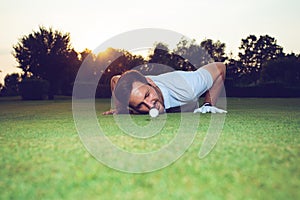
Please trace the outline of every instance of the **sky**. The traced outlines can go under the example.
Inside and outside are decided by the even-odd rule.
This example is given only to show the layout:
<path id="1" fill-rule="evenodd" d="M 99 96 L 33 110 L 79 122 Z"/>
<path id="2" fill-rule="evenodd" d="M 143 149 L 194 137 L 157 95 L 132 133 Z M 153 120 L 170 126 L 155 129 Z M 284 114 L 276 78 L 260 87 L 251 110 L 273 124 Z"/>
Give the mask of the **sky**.
<path id="1" fill-rule="evenodd" d="M 300 0 L 294 0 L 190 0 L 121 0 L 44 0 L 0 0 L 0 84 L 7 73 L 18 72 L 16 59 L 12 56 L 13 46 L 17 44 L 19 39 L 26 35 L 38 30 L 39 26 L 51 27 L 64 33 L 70 33 L 72 46 L 78 53 L 86 48 L 93 50 L 104 42 L 121 33 L 137 29 L 148 28 L 160 28 L 177 32 L 195 40 L 199 43 L 205 39 L 219 40 L 226 44 L 226 53 L 232 52 L 236 55 L 242 40 L 251 34 L 258 36 L 267 34 L 277 40 L 277 44 L 283 47 L 285 53 L 300 53 L 300 11 Z"/>

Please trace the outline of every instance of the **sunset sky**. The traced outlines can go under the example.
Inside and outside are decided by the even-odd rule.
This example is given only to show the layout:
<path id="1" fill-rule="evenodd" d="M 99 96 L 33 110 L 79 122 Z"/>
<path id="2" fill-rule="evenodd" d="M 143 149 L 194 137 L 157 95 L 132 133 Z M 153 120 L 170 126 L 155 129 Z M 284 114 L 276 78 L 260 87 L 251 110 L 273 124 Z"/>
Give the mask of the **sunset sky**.
<path id="1" fill-rule="evenodd" d="M 6 74 L 16 71 L 17 64 L 11 53 L 13 51 L 12 46 L 15 45 L 22 36 L 30 34 L 33 30 L 37 30 L 39 26 L 51 27 L 56 30 L 59 30 L 65 33 L 70 33 L 72 44 L 76 51 L 80 52 L 85 48 L 94 49 L 102 43 L 114 36 L 124 32 L 142 28 L 162 28 L 178 32 L 200 42 L 204 39 L 208 39 L 219 40 L 226 44 L 226 51 L 236 54 L 242 38 L 245 38 L 251 34 L 258 36 L 267 34 L 273 37 L 277 40 L 277 44 L 283 47 L 286 54 L 292 52 L 300 54 L 300 0 L 253 0 L 249 1 L 233 0 L 153 0 L 149 1 L 137 0 L 127 0 L 121 1 L 105 0 L 53 0 L 49 1 L 43 0 L 0 0 L 1 4 L 0 9 L 0 23 L 1 27 L 0 40 L 0 80 L 3 84 L 3 79 Z"/>

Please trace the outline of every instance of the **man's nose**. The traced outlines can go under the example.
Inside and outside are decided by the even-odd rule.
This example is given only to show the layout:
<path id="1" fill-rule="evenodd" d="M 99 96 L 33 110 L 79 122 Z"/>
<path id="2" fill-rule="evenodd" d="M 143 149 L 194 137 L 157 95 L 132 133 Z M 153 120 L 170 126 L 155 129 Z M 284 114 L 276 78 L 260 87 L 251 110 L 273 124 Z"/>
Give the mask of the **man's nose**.
<path id="1" fill-rule="evenodd" d="M 150 99 L 145 99 L 144 102 L 146 106 L 150 109 L 150 108 L 154 107 L 154 105 L 155 101 Z"/>

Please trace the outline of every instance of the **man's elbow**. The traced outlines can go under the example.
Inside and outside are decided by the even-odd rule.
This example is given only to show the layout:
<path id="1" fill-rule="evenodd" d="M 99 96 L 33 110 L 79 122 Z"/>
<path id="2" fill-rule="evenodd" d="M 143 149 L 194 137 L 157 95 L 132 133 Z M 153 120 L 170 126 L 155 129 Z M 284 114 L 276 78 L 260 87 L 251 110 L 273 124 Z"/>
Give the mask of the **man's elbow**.
<path id="1" fill-rule="evenodd" d="M 215 62 L 215 64 L 217 67 L 221 75 L 225 78 L 226 74 L 226 65 L 224 63 L 220 62 Z"/>

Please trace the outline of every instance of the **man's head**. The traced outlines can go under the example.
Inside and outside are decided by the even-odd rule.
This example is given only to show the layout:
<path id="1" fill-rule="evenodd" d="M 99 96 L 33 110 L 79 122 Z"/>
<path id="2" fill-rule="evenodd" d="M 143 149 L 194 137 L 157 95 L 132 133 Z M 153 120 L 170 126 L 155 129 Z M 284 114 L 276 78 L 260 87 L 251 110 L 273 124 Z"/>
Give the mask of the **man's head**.
<path id="1" fill-rule="evenodd" d="M 154 83 L 151 79 L 147 78 L 139 72 L 134 70 L 130 70 L 121 75 L 114 89 L 114 94 L 117 99 L 123 106 L 128 107 L 134 111 L 138 113 L 149 113 L 150 108 L 154 107 L 158 109 L 160 113 L 164 112 L 163 98 L 161 93 L 158 87 Z"/>

